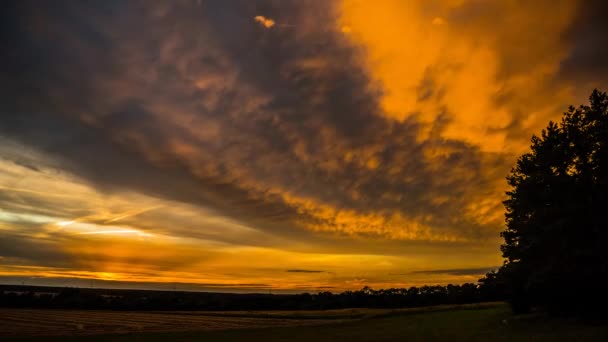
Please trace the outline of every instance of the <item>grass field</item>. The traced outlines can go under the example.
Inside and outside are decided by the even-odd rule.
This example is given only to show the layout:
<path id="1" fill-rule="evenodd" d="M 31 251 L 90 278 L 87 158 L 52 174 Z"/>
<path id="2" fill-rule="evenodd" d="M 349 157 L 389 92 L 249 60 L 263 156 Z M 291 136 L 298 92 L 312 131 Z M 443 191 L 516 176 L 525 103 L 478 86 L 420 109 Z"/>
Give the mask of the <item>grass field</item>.
<path id="1" fill-rule="evenodd" d="M 608 341 L 608 326 L 583 324 L 574 320 L 548 318 L 539 315 L 513 316 L 506 305 L 497 303 L 463 306 L 442 306 L 429 308 L 392 310 L 358 309 L 319 311 L 286 312 L 128 312 L 56 310 L 0 310 L 0 336 L 21 340 L 91 341 L 313 341 L 493 341 Z"/>

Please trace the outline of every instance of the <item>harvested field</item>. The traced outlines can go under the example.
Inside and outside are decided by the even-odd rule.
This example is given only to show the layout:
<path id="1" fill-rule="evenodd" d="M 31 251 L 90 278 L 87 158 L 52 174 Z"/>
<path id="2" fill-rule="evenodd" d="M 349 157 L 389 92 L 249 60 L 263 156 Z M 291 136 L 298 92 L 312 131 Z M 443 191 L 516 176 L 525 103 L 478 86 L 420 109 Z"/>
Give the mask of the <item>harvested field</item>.
<path id="1" fill-rule="evenodd" d="M 378 309 L 355 309 L 316 311 L 240 311 L 236 312 L 174 311 L 145 311 L 137 312 L 117 311 L 0 309 L 0 340 L 5 339 L 24 341 L 84 341 L 88 342 L 123 341 L 282 341 L 288 342 L 321 341 L 375 342 L 380 341 L 491 341 L 495 342 L 522 341 L 608 341 L 608 326 L 605 321 L 588 324 L 575 319 L 553 318 L 539 314 L 514 316 L 507 305 L 499 303 L 478 304 L 390 310 Z"/>
<path id="2" fill-rule="evenodd" d="M 480 309 L 501 306 L 500 302 L 462 305 L 448 305 L 418 308 L 394 309 L 370 309 L 364 308 L 329 310 L 297 311 L 114 311 L 80 310 L 24 309 L 16 309 L 0 308 L 0 336 L 10 337 L 27 336 L 80 336 L 106 334 L 120 334 L 158 332 L 203 331 L 261 328 L 273 328 L 318 325 L 352 321 L 369 318 L 415 314 L 415 313 L 461 309 Z"/>
<path id="3" fill-rule="evenodd" d="M 141 332 L 182 331 L 194 330 L 198 331 L 292 326 L 299 325 L 322 324 L 336 319 L 329 319 L 283 317 L 277 314 L 231 313 L 187 312 L 132 312 L 110 311 L 66 310 L 12 309 L 0 309 L 0 336 L 6 337 L 13 336 L 48 336 L 71 335 L 91 335 L 115 333 L 119 334 Z"/>

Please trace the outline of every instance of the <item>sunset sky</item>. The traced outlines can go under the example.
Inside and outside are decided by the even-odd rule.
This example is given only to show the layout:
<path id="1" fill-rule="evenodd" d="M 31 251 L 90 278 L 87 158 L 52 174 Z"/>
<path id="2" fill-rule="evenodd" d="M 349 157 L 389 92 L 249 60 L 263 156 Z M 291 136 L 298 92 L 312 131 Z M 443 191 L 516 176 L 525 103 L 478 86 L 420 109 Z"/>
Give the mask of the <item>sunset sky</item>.
<path id="1" fill-rule="evenodd" d="M 583 104 L 593 88 L 608 87 L 608 7 L 606 1 L 544 0 L 407 0 L 198 1 L 8 1 L 1 3 L 0 106 L 0 283 L 195 289 L 221 291 L 339 291 L 367 286 L 378 288 L 471 282 L 501 264 L 499 232 L 504 229 L 505 177 L 518 156 L 528 148 L 531 135 L 562 115 L 569 105 Z"/>

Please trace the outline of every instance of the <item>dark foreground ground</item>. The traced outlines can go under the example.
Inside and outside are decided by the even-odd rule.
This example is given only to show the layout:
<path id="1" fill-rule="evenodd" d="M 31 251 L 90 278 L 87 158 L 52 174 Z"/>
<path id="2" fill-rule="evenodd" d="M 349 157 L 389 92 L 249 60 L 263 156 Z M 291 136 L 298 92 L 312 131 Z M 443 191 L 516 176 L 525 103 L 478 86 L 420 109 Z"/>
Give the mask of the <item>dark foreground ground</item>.
<path id="1" fill-rule="evenodd" d="M 608 341 L 608 325 L 583 323 L 570 319 L 547 318 L 541 315 L 513 316 L 506 305 L 498 303 L 394 310 L 372 309 L 355 309 L 322 311 L 286 312 L 136 312 L 0 309 L 0 335 L 5 339 L 28 341 L 32 340 L 81 341 L 321 341 L 493 341 Z"/>

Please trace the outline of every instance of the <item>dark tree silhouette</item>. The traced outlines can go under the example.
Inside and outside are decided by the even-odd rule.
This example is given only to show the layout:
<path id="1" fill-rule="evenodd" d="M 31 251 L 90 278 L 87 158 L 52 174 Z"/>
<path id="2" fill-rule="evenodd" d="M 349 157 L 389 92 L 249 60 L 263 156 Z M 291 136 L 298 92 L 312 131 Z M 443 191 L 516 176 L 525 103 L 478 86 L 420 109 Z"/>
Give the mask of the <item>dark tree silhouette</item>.
<path id="1" fill-rule="evenodd" d="M 587 313 L 605 311 L 607 293 L 603 279 L 608 279 L 608 99 L 606 93 L 594 90 L 590 97 L 590 106 L 570 107 L 559 124 L 551 122 L 542 132 L 540 137 L 532 136 L 531 152 L 521 155 L 507 179 L 511 189 L 507 192 L 508 198 L 504 203 L 506 210 L 506 230 L 501 233 L 504 243 L 501 248 L 505 262 L 498 277 L 505 282 L 507 294 L 515 311 L 526 311 L 533 307 L 540 307 L 553 312 L 570 313 Z"/>

